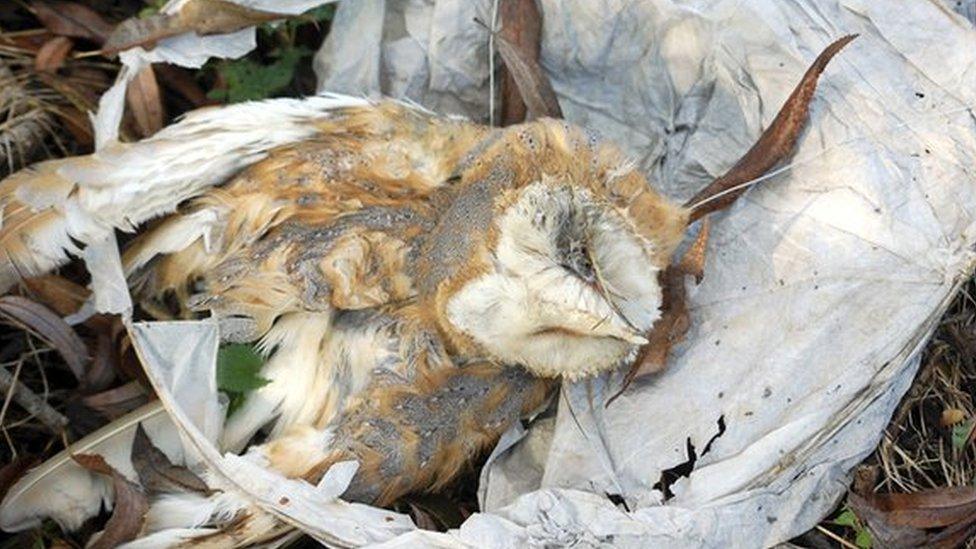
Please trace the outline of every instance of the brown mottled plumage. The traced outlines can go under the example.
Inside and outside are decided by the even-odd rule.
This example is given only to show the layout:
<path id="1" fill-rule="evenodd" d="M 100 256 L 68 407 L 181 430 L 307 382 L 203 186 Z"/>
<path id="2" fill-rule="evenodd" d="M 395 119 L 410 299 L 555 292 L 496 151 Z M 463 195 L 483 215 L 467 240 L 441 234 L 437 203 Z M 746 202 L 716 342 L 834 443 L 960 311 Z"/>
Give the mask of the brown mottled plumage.
<path id="1" fill-rule="evenodd" d="M 660 315 L 662 292 L 657 275 L 667 268 L 689 222 L 736 192 L 746 170 L 725 176 L 694 204 L 679 207 L 658 194 L 615 147 L 564 121 L 545 119 L 503 129 L 493 129 L 392 102 L 337 108 L 315 119 L 298 140 L 288 137 L 219 188 L 207 181 L 168 180 L 178 197 L 195 197 L 131 242 L 122 259 L 134 293 L 149 311 L 164 311 L 173 301 L 189 311 L 209 311 L 220 320 L 225 337 L 258 343 L 270 357 L 262 373 L 271 383 L 249 395 L 241 409 L 229 418 L 221 444 L 240 451 L 260 428 L 277 418 L 269 437 L 250 454 L 286 476 L 317 482 L 333 463 L 353 458 L 361 463 L 345 498 L 386 505 L 409 492 L 443 486 L 475 455 L 491 445 L 513 423 L 544 403 L 554 378 L 576 379 L 631 363 Z M 89 190 L 73 190 L 55 164 L 0 187 L 0 205 L 17 226 L 0 226 L 3 277 L 22 268 L 37 273 L 63 261 L 72 218 L 29 193 L 32 183 L 69 195 Z M 173 542 L 185 534 L 181 527 L 224 526 L 223 536 L 206 536 L 208 545 L 237 544 L 259 539 L 277 522 L 259 510 L 241 508 L 236 520 L 220 523 L 216 500 L 188 494 L 183 505 L 197 522 L 179 525 L 150 511 L 149 523 L 174 528 Z M 763 139 L 768 151 L 750 152 L 746 168 L 766 169 L 791 150 L 817 77 L 828 59 L 849 39 L 843 39 L 822 55 Z M 43 249 L 43 261 L 31 259 L 32 241 L 53 219 L 60 224 L 58 245 Z M 159 192 L 136 219 L 104 217 L 91 231 L 136 222 L 168 208 Z M 260 149 L 260 137 L 235 144 L 243 150 Z"/>
<path id="2" fill-rule="evenodd" d="M 688 213 L 661 198 L 612 145 L 599 142 L 583 130 L 560 121 L 544 120 L 505 129 L 494 129 L 436 116 L 395 103 L 338 111 L 318 138 L 279 148 L 223 186 L 207 192 L 133 242 L 122 258 L 137 295 L 153 310 L 172 293 L 194 309 L 211 310 L 225 321 L 243 320 L 249 328 L 236 336 L 241 339 L 274 338 L 274 326 L 286 326 L 290 318 L 313 311 L 330 326 L 321 332 L 315 377 L 328 379 L 323 405 L 285 421 L 293 431 L 264 446 L 272 466 L 292 476 L 307 476 L 311 457 L 296 450 L 294 442 L 307 434 L 297 426 L 326 427 L 341 410 L 349 410 L 336 435 L 364 452 L 355 452 L 364 462 L 360 477 L 392 480 L 378 456 L 365 451 L 363 425 L 350 426 L 355 414 L 396 417 L 407 395 L 432 395 L 461 380 L 493 379 L 490 394 L 472 394 L 464 409 L 450 398 L 439 399 L 450 412 L 431 406 L 424 413 L 453 423 L 454 435 L 424 460 L 427 470 L 408 483 L 404 477 L 380 491 L 386 503 L 409 488 L 445 482 L 458 467 L 510 425 L 512 420 L 540 404 L 547 383 L 530 378 L 516 363 L 498 363 L 476 338 L 449 320 L 448 303 L 464 286 L 492 271 L 502 229 L 495 221 L 521 199 L 526 187 L 581 190 L 592 198 L 590 208 L 605 207 L 633 232 L 647 254 L 647 280 L 654 280 L 652 268 L 664 268 L 682 235 Z M 370 331 L 383 332 L 371 340 L 370 351 L 362 349 L 354 372 L 347 369 L 337 345 L 348 329 Z M 376 442 L 389 448 L 394 442 L 410 454 L 422 427 L 407 422 L 386 433 L 397 438 Z M 169 244 L 181 233 L 206 221 L 205 236 L 174 252 Z M 624 349 L 595 367 L 605 369 L 632 355 L 637 345 L 624 342 Z M 458 423 L 458 417 L 489 418 L 495 406 L 501 416 L 488 422 Z M 585 335 L 570 333 L 567 339 L 586 339 Z M 363 354 L 375 353 L 375 360 L 363 360 Z M 585 220 L 575 229 L 586 230 Z"/>

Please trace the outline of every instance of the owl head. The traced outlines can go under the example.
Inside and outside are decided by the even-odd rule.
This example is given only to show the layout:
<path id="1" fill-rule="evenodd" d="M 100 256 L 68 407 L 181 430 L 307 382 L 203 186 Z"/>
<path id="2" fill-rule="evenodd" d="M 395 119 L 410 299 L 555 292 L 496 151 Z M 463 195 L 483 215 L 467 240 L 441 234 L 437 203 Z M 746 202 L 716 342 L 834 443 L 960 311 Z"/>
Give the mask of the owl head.
<path id="1" fill-rule="evenodd" d="M 687 225 L 687 212 L 658 195 L 616 148 L 565 122 L 546 119 L 497 132 L 464 163 L 445 213 L 430 236 L 423 260 L 441 269 L 434 294 L 440 325 L 461 351 L 510 364 L 520 364 L 537 375 L 575 379 L 615 367 L 634 356 L 660 312 L 662 293 L 657 273 L 667 265 Z"/>

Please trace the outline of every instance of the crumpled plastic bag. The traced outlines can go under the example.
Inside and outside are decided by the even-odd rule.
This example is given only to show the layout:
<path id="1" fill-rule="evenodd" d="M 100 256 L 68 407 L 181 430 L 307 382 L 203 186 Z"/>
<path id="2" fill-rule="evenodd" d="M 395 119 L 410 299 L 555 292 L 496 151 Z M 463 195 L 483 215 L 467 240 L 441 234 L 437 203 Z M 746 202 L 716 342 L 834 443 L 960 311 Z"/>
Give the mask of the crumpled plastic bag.
<path id="1" fill-rule="evenodd" d="M 861 33 L 823 74 L 807 127 L 791 163 L 714 220 L 703 284 L 689 287 L 692 327 L 662 374 L 635 384 L 608 408 L 605 403 L 621 384 L 620 373 L 562 386 L 555 415 L 506 435 L 481 476 L 482 512 L 447 534 L 414 531 L 387 544 L 498 547 L 552 544 L 691 547 L 775 545 L 809 529 L 831 511 L 846 490 L 851 469 L 873 451 L 892 412 L 914 377 L 921 349 L 959 286 L 973 271 L 976 234 L 976 31 L 964 16 L 974 3 L 852 0 L 643 0 L 542 0 L 542 60 L 567 120 L 596 130 L 623 147 L 664 193 L 683 200 L 734 164 L 769 123 L 815 54 L 833 40 L 847 33 Z M 438 112 L 488 118 L 488 32 L 472 20 L 491 21 L 492 1 L 362 0 L 340 4 L 332 31 L 315 59 L 321 90 L 408 98 Z"/>

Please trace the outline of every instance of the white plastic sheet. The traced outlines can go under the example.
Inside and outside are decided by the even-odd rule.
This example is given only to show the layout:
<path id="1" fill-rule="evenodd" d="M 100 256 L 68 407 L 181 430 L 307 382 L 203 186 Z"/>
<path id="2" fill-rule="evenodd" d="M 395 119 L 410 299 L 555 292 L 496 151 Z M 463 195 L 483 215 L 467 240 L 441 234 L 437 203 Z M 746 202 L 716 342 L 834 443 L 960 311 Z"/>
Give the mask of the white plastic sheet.
<path id="1" fill-rule="evenodd" d="M 480 487 L 485 511 L 449 534 L 411 533 L 389 546 L 469 544 L 490 547 L 556 544 L 681 547 L 774 545 L 806 531 L 830 511 L 846 490 L 849 471 L 873 450 L 892 411 L 914 377 L 921 348 L 961 280 L 971 273 L 976 239 L 976 32 L 964 16 L 973 3 L 849 0 L 642 0 L 542 0 L 543 24 L 542 62 L 568 120 L 595 129 L 627 150 L 661 191 L 682 200 L 733 164 L 770 121 L 810 61 L 829 42 L 847 33 L 861 34 L 826 70 L 790 169 L 767 180 L 714 223 L 704 283 L 690 289 L 693 326 L 662 375 L 634 386 L 608 409 L 603 405 L 620 383 L 619 375 L 564 386 L 555 418 L 539 422 L 507 452 L 496 452 Z M 433 110 L 488 118 L 487 32 L 472 19 L 490 20 L 491 1 L 366 0 L 340 4 L 337 19 L 343 26 L 328 38 L 316 61 L 322 89 L 410 98 Z M 691 474 L 671 485 L 669 499 L 659 490 L 662 472 L 685 463 Z M 619 495 L 626 505 L 615 506 L 605 495 Z"/>

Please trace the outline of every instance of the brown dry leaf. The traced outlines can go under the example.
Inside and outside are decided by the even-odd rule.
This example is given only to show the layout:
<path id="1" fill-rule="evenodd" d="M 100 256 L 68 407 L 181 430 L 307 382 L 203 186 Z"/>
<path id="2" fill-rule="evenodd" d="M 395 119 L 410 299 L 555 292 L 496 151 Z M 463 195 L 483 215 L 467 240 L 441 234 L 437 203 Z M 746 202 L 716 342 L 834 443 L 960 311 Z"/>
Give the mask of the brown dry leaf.
<path id="1" fill-rule="evenodd" d="M 110 86 L 111 82 L 103 71 L 69 64 L 69 70 L 64 74 L 38 73 L 37 78 L 44 84 L 59 94 L 67 104 L 52 111 L 81 146 L 89 150 L 94 146 L 93 131 L 87 112 L 96 110 L 100 95 Z"/>
<path id="2" fill-rule="evenodd" d="M 283 14 L 252 9 L 224 0 L 190 0 L 181 9 L 178 15 L 183 26 L 203 35 L 210 34 L 220 34 L 234 32 L 252 26 L 289 17 L 287 14 Z"/>
<path id="3" fill-rule="evenodd" d="M 413 503 L 408 501 L 408 503 L 411 518 L 418 528 L 422 530 L 439 531 L 438 523 L 425 511 Z"/>
<path id="4" fill-rule="evenodd" d="M 16 49 L 21 50 L 26 54 L 35 55 L 44 44 L 56 35 L 45 30 L 38 29 L 39 32 L 23 34 L 7 33 L 0 32 L 0 44 L 11 46 Z"/>
<path id="5" fill-rule="evenodd" d="M 708 218 L 703 221 L 697 237 L 678 262 L 659 274 L 659 279 L 662 289 L 662 315 L 655 323 L 647 336 L 648 344 L 641 348 L 637 358 L 624 378 L 621 389 L 607 400 L 606 406 L 623 393 L 635 379 L 661 371 L 666 367 L 669 354 L 672 347 L 683 340 L 690 325 L 690 317 L 687 307 L 687 294 L 684 280 L 685 276 L 693 276 L 697 285 L 703 280 L 710 226 Z"/>
<path id="6" fill-rule="evenodd" d="M 85 366 L 89 360 L 87 348 L 72 327 L 67 324 L 63 319 L 45 306 L 21 296 L 8 295 L 0 297 L 0 316 L 14 324 L 33 333 L 46 342 L 59 352 L 77 379 L 81 381 L 85 374 Z"/>
<path id="7" fill-rule="evenodd" d="M 165 122 L 165 114 L 158 83 L 152 65 L 141 70 L 132 81 L 126 91 L 126 101 L 135 121 L 136 126 L 141 137 L 147 137 L 153 135 L 162 128 Z"/>
<path id="8" fill-rule="evenodd" d="M 60 122 L 62 127 L 70 133 L 72 137 L 84 150 L 91 151 L 94 145 L 94 136 L 90 121 L 87 115 L 78 109 L 71 107 L 57 109 L 54 113 Z"/>
<path id="9" fill-rule="evenodd" d="M 0 500 L 2 500 L 11 486 L 22 477 L 25 472 L 40 461 L 36 456 L 22 455 L 0 467 Z"/>
<path id="10" fill-rule="evenodd" d="M 870 494 L 863 497 L 871 506 L 886 514 L 886 519 L 893 524 L 918 528 L 935 528 L 948 526 L 962 520 L 976 520 L 976 487 L 963 486 L 961 487 L 948 487 L 906 494 Z"/>
<path id="11" fill-rule="evenodd" d="M 168 64 L 162 63 L 154 65 L 154 69 L 160 82 L 166 87 L 180 95 L 188 101 L 195 107 L 200 107 L 205 105 L 218 104 L 216 100 L 209 99 L 204 91 L 196 81 L 191 72 L 181 67 Z"/>
<path id="12" fill-rule="evenodd" d="M 102 47 L 103 53 L 108 54 L 114 53 L 134 47 L 140 46 L 146 49 L 152 49 L 158 40 L 184 33 L 189 30 L 182 26 L 178 16 L 165 14 L 157 14 L 144 18 L 134 17 L 123 21 L 116 26 Z"/>
<path id="13" fill-rule="evenodd" d="M 692 209 L 690 223 L 712 212 L 726 208 L 749 188 L 749 183 L 760 177 L 792 153 L 798 136 L 806 122 L 809 108 L 820 75 L 834 56 L 858 35 L 846 35 L 828 45 L 818 56 L 807 70 L 770 125 L 760 136 L 756 142 L 730 170 L 700 191 L 684 205 Z"/>
<path id="14" fill-rule="evenodd" d="M 530 59 L 538 60 L 541 49 L 541 37 L 542 19 L 534 0 L 502 0 L 498 6 L 498 14 L 501 25 L 498 35 L 506 40 Z M 500 75 L 499 95 L 500 101 L 500 126 L 507 126 L 525 121 L 527 116 L 526 106 L 512 74 L 503 65 Z"/>
<path id="15" fill-rule="evenodd" d="M 686 274 L 677 266 L 670 266 L 659 275 L 662 291 L 662 315 L 654 324 L 647 337 L 648 343 L 640 349 L 637 357 L 624 379 L 621 388 L 607 400 L 606 406 L 608 406 L 627 389 L 635 379 L 663 370 L 667 363 L 667 359 L 672 347 L 682 341 L 690 325 L 690 319 L 687 307 L 687 299 L 684 278 Z"/>
<path id="16" fill-rule="evenodd" d="M 106 330 L 99 330 L 96 335 L 91 364 L 86 372 L 84 383 L 85 392 L 96 392 L 108 388 L 115 379 L 118 371 L 118 346 L 110 333 Z"/>
<path id="17" fill-rule="evenodd" d="M 250 9 L 224 0 L 189 0 L 176 15 L 158 14 L 145 18 L 130 18 L 117 25 L 103 46 L 102 51 L 106 53 L 113 53 L 137 46 L 152 48 L 158 40 L 188 32 L 195 32 L 200 35 L 230 33 L 255 25 L 287 17 L 286 15 Z"/>
<path id="18" fill-rule="evenodd" d="M 140 423 L 137 428 L 131 452 L 131 460 L 143 487 L 151 493 L 163 492 L 168 493 L 177 493 L 191 491 L 205 494 L 210 492 L 208 486 L 196 475 L 185 467 L 174 465 L 165 454 L 154 445 Z"/>
<path id="19" fill-rule="evenodd" d="M 463 505 L 454 498 L 441 493 L 442 494 L 417 494 L 407 497 L 405 501 L 410 509 L 410 514 L 418 528 L 434 531 L 445 531 L 449 529 L 458 527 L 465 519 Z"/>
<path id="20" fill-rule="evenodd" d="M 849 502 L 853 511 L 869 527 L 879 547 L 929 547 L 948 548 L 957 547 L 976 533 L 976 487 L 949 487 L 908 494 L 873 494 L 861 495 L 852 492 L 849 496 Z M 941 527 L 942 531 L 932 531 Z"/>
<path id="21" fill-rule="evenodd" d="M 710 228 L 710 221 L 706 217 L 702 222 L 702 224 L 696 239 L 682 257 L 678 265 L 678 267 L 682 272 L 695 278 L 695 283 L 700 284 L 703 279 L 706 260 L 706 254 Z"/>
<path id="22" fill-rule="evenodd" d="M 506 70 L 517 89 L 527 111 L 524 118 L 527 122 L 540 117 L 562 118 L 562 114 L 556 95 L 547 77 L 538 62 L 539 48 L 539 37 L 533 37 L 533 32 L 541 32 L 541 20 L 532 0 L 509 0 L 515 4 L 504 8 L 510 12 L 503 20 L 503 25 L 516 26 L 506 33 L 504 29 L 496 35 L 497 48 Z M 515 22 L 512 18 L 523 15 L 528 20 Z M 517 37 L 517 42 L 510 39 L 513 35 Z M 532 14 L 535 10 L 534 21 Z"/>
<path id="23" fill-rule="evenodd" d="M 87 470 L 106 475 L 111 477 L 115 496 L 113 512 L 100 536 L 92 543 L 88 545 L 88 549 L 107 549 L 116 547 L 135 538 L 142 528 L 148 508 L 148 500 L 140 487 L 128 480 L 104 460 L 102 456 L 94 454 L 76 454 L 71 457 Z"/>
<path id="24" fill-rule="evenodd" d="M 966 412 L 957 408 L 949 408 L 942 411 L 940 418 L 940 425 L 943 427 L 948 427 L 959 423 L 966 419 Z"/>
<path id="25" fill-rule="evenodd" d="M 55 3 L 38 0 L 29 3 L 29 8 L 45 27 L 53 33 L 62 36 L 88 39 L 100 44 L 108 37 L 114 27 L 99 14 L 86 6 L 73 2 L 59 2 Z"/>
<path id="26" fill-rule="evenodd" d="M 78 311 L 90 295 L 90 290 L 59 275 L 43 275 L 23 279 L 22 282 L 34 300 L 50 308 L 60 315 L 65 317 Z"/>
<path id="27" fill-rule="evenodd" d="M 859 495 L 852 492 L 848 496 L 848 503 L 855 514 L 870 530 L 874 543 L 881 547 L 886 547 L 895 549 L 921 546 L 925 542 L 926 532 L 910 527 L 895 525 L 886 520 L 885 514 Z"/>
<path id="28" fill-rule="evenodd" d="M 123 385 L 94 394 L 86 396 L 81 399 L 82 403 L 109 419 L 114 420 L 145 404 L 149 401 L 149 396 L 144 388 L 137 381 L 132 381 Z"/>
<path id="29" fill-rule="evenodd" d="M 145 388 L 151 390 L 152 385 L 149 381 L 127 333 L 123 333 L 118 337 L 119 371 L 127 378 L 136 380 Z"/>
<path id="30" fill-rule="evenodd" d="M 35 70 L 39 72 L 54 72 L 63 66 L 68 55 L 72 50 L 74 45 L 71 39 L 63 36 L 57 36 L 45 43 L 38 51 L 35 57 Z"/>

